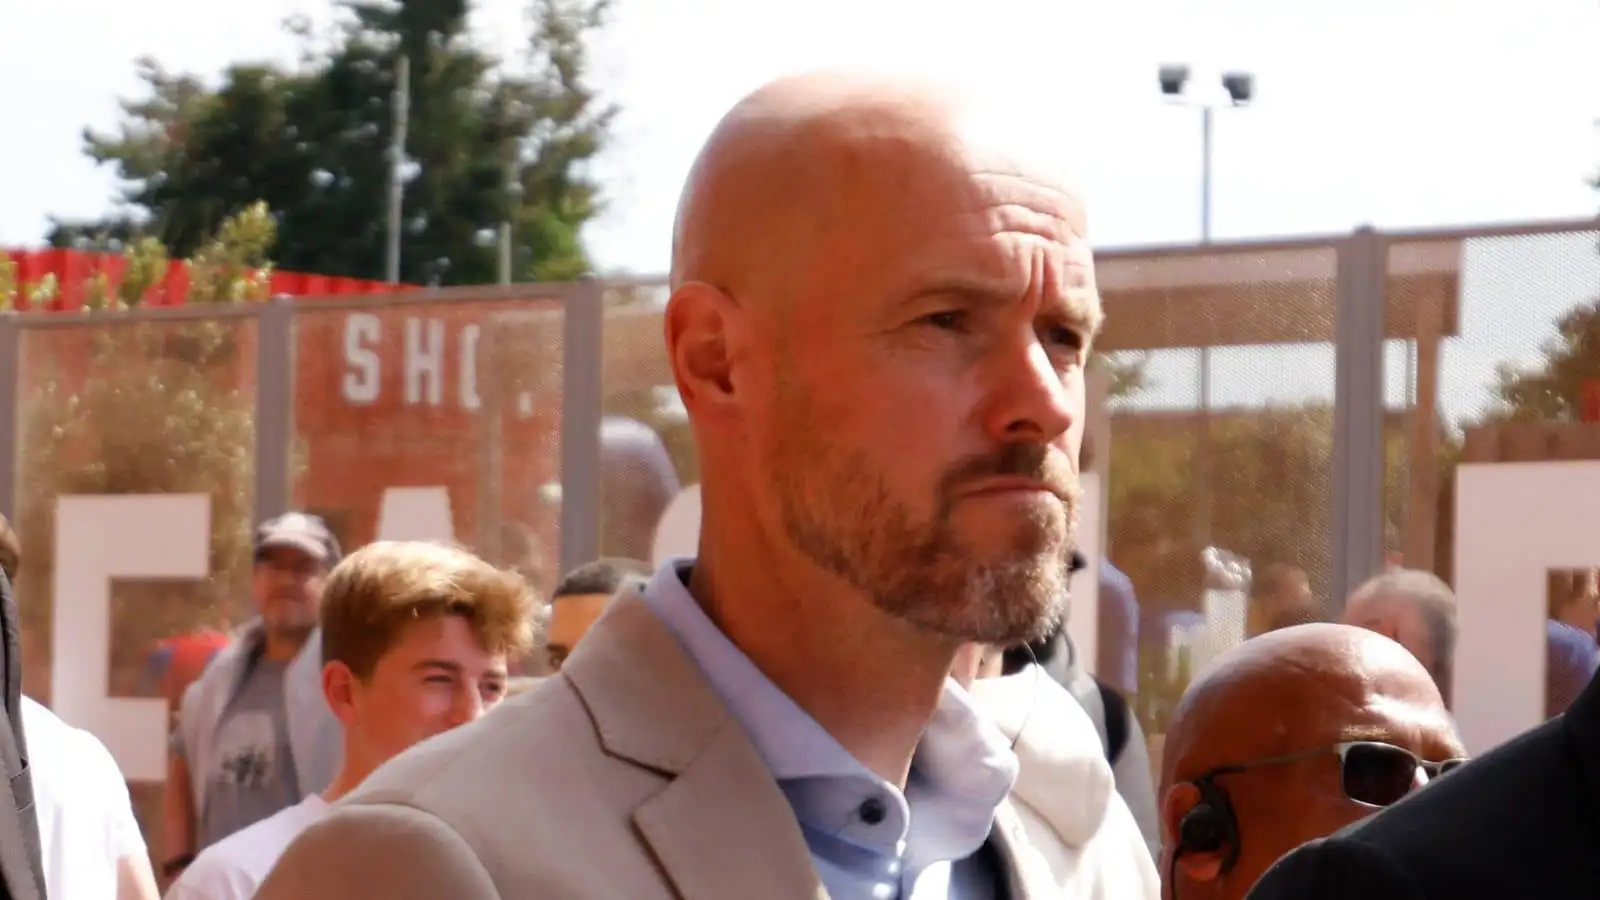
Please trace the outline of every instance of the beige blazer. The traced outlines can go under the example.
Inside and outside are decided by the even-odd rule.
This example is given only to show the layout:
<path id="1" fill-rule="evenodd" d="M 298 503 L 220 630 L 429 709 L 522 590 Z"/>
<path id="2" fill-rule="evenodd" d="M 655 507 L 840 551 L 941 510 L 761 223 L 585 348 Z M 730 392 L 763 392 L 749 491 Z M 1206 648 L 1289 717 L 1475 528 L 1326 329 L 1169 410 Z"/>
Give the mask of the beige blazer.
<path id="1" fill-rule="evenodd" d="M 789 805 L 746 735 L 677 641 L 637 595 L 616 599 L 557 676 L 476 722 L 427 741 L 388 763 L 294 842 L 256 894 L 257 900 L 599 900 L 752 900 L 815 900 L 826 897 Z M 1047 864 L 1030 846 L 1016 813 L 1006 806 L 998 815 L 995 832 L 1017 900 L 1058 896 Z"/>

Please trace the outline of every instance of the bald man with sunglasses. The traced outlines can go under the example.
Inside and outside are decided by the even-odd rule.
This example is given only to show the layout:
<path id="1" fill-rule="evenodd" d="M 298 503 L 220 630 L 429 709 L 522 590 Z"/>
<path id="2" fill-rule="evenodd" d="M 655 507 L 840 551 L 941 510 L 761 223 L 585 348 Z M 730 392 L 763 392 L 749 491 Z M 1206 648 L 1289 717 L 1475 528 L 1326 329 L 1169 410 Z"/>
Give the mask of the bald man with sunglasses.
<path id="1" fill-rule="evenodd" d="M 1394 803 L 1460 764 L 1466 754 L 1430 674 L 1405 648 L 1387 637 L 1348 625 L 1310 624 L 1274 631 L 1249 640 L 1216 658 L 1189 687 L 1175 712 L 1166 741 L 1159 796 L 1165 840 L 1162 864 L 1165 900 L 1240 900 L 1277 859 L 1304 842 L 1327 836 Z"/>

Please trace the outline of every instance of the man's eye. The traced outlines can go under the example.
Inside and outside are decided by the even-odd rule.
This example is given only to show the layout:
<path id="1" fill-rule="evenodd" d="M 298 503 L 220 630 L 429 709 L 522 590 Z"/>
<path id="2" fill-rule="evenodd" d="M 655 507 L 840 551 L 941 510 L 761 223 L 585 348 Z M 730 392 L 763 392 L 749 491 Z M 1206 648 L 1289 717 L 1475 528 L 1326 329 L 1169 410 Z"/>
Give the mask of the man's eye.
<path id="1" fill-rule="evenodd" d="M 965 312 L 956 310 L 933 313 L 924 317 L 922 321 L 934 327 L 946 330 L 961 330 L 966 322 Z"/>
<path id="2" fill-rule="evenodd" d="M 1046 327 L 1045 338 L 1050 344 L 1075 350 L 1082 348 L 1084 342 L 1082 334 L 1076 329 L 1065 325 L 1054 325 Z"/>

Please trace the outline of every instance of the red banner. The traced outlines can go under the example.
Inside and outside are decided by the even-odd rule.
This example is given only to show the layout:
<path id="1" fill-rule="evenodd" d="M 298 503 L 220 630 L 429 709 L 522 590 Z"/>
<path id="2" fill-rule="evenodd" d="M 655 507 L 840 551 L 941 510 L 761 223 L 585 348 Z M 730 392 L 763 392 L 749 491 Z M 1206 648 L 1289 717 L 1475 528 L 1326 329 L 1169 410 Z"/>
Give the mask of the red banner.
<path id="1" fill-rule="evenodd" d="M 114 293 L 126 269 L 126 259 L 119 254 L 96 253 L 65 249 L 11 250 L 0 248 L 0 255 L 15 264 L 18 286 L 31 285 L 50 275 L 57 279 L 57 294 L 47 307 L 49 311 L 79 309 L 83 305 L 86 285 L 98 275 L 104 274 L 110 291 Z M 380 293 L 409 290 L 412 286 L 349 278 L 274 271 L 270 280 L 271 294 L 297 297 Z M 145 293 L 141 304 L 148 306 L 178 306 L 189 291 L 189 273 L 187 264 L 177 260 L 170 262 L 164 279 Z M 26 296 L 18 296 L 17 311 L 29 311 Z"/>

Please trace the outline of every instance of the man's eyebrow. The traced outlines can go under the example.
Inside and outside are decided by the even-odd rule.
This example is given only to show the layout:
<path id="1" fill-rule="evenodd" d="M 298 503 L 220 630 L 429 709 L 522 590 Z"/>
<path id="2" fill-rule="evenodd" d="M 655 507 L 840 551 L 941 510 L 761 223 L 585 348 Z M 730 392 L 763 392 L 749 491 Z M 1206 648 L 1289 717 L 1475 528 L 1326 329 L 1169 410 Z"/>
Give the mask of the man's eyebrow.
<path id="1" fill-rule="evenodd" d="M 1014 301 L 1017 291 L 1002 283 L 968 275 L 947 273 L 932 276 L 920 281 L 907 295 L 907 302 L 913 304 L 936 298 L 949 298 L 973 305 L 1000 304 Z"/>
<path id="2" fill-rule="evenodd" d="M 418 671 L 431 670 L 445 672 L 451 674 L 459 674 L 462 670 L 462 666 L 458 663 L 452 661 L 439 659 L 425 659 L 413 664 L 412 669 Z"/>
<path id="3" fill-rule="evenodd" d="M 935 299 L 945 299 L 970 307 L 1000 306 L 1014 302 L 1018 296 L 1015 286 L 973 275 L 958 273 L 940 273 L 925 279 L 907 294 L 898 308 L 914 308 Z M 1098 292 L 1091 280 L 1088 284 L 1074 285 L 1052 299 L 1041 312 L 1060 316 L 1068 323 L 1090 336 L 1097 334 L 1102 325 L 1104 317 Z"/>
<path id="4" fill-rule="evenodd" d="M 1396 733 L 1393 729 L 1379 725 L 1364 724 L 1346 726 L 1340 730 L 1340 741 L 1361 741 L 1393 744 L 1397 743 Z"/>

